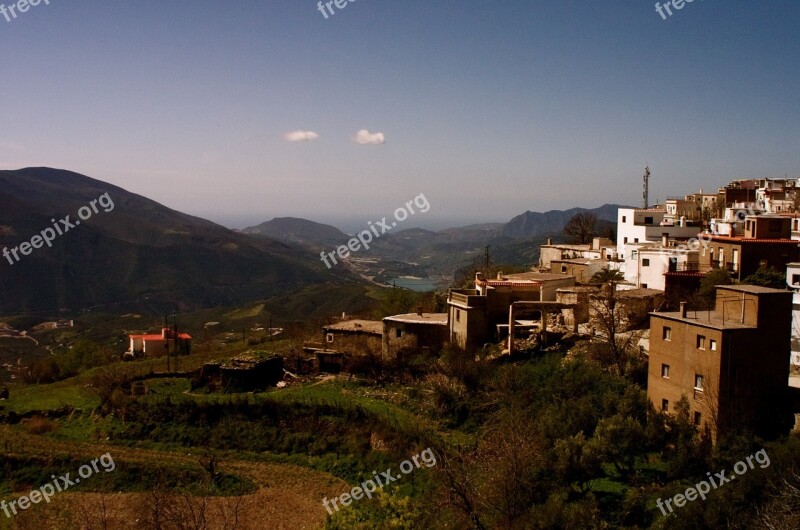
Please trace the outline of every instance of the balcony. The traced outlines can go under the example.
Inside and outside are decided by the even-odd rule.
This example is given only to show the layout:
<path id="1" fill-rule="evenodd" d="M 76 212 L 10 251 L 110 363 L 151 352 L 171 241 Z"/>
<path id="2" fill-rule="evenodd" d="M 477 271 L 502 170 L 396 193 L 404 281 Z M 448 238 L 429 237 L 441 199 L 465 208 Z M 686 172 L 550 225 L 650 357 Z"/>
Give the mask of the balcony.
<path id="1" fill-rule="evenodd" d="M 670 260 L 668 266 L 668 272 L 700 272 L 701 268 L 700 263 L 690 263 L 684 262 L 678 263 Z"/>

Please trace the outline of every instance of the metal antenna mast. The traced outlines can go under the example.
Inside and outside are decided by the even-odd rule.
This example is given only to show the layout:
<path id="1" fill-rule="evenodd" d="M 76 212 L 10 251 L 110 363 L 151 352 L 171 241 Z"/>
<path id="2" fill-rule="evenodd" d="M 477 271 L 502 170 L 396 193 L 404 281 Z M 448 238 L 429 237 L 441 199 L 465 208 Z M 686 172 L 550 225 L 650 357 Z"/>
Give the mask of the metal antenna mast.
<path id="1" fill-rule="evenodd" d="M 649 165 L 646 165 L 644 174 L 643 179 L 643 208 L 647 209 L 649 205 L 649 178 L 651 174 L 649 169 Z"/>

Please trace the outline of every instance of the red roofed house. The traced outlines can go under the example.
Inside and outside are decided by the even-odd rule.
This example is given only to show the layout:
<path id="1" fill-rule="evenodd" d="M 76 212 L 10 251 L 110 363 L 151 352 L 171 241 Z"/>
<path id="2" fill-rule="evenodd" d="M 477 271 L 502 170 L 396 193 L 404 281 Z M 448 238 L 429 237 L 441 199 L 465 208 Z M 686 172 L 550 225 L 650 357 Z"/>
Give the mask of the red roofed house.
<path id="1" fill-rule="evenodd" d="M 129 335 L 130 343 L 129 350 L 124 355 L 138 357 L 145 356 L 152 357 L 156 357 L 168 354 L 189 354 L 191 349 L 191 335 L 184 333 L 178 333 L 177 330 L 172 330 L 163 326 L 161 334 L 143 334 Z"/>

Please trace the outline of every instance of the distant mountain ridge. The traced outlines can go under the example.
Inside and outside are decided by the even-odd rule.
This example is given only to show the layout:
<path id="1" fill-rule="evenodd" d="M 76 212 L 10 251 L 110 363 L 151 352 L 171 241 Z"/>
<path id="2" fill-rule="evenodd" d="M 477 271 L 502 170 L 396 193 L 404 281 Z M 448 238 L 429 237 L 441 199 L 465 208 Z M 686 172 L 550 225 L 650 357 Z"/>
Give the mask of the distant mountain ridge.
<path id="1" fill-rule="evenodd" d="M 528 211 L 513 218 L 503 226 L 502 235 L 516 238 L 538 236 L 562 231 L 564 227 L 571 217 L 579 213 L 592 213 L 596 215 L 599 221 L 605 221 L 616 223 L 618 209 L 623 206 L 612 204 L 606 204 L 600 207 L 592 209 L 580 208 L 574 208 L 567 210 L 553 210 L 542 213 Z"/>
<path id="2" fill-rule="evenodd" d="M 563 211 L 553 210 L 541 213 L 528 211 L 513 218 L 506 223 L 488 223 L 449 228 L 437 231 L 415 228 L 390 232 L 372 241 L 368 256 L 382 259 L 385 264 L 379 266 L 379 276 L 391 276 L 386 267 L 400 274 L 446 276 L 483 253 L 488 245 L 493 259 L 514 265 L 524 265 L 538 262 L 539 247 L 548 237 L 563 238 L 563 228 L 573 215 L 583 212 L 594 213 L 598 218 L 597 232 L 615 227 L 619 205 L 606 204 L 595 209 L 575 208 Z M 346 244 L 350 237 L 332 226 L 296 218 L 278 218 L 254 227 L 246 228 L 242 232 L 258 236 L 268 236 L 286 242 L 300 243 L 316 249 L 331 250 L 337 246 Z M 411 264 L 413 268 L 409 269 L 400 264 Z M 366 253 L 357 257 L 367 257 Z"/>
<path id="3" fill-rule="evenodd" d="M 0 257 L 0 313 L 13 313 L 63 310 L 70 311 L 90 307 L 129 308 L 158 311 L 237 304 L 320 283 L 356 279 L 346 270 L 327 271 L 307 249 L 269 238 L 256 238 L 235 232 L 212 222 L 170 209 L 156 202 L 113 185 L 69 171 L 47 168 L 28 168 L 14 171 L 0 171 L 0 249 L 16 247 L 52 225 L 51 218 L 60 219 L 69 214 L 75 222 L 78 209 L 107 192 L 115 205 L 107 214 L 102 210 L 53 241 L 52 248 L 42 246 L 12 265 Z"/>

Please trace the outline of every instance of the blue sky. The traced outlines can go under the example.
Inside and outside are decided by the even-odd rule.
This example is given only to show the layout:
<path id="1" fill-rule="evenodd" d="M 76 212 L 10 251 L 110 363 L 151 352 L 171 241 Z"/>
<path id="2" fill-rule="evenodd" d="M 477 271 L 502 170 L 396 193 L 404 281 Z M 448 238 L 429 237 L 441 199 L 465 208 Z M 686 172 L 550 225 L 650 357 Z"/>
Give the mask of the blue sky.
<path id="1" fill-rule="evenodd" d="M 597 206 L 609 202 L 639 204 L 644 164 L 652 166 L 652 199 L 716 188 L 734 178 L 800 175 L 800 1 L 695 0 L 663 21 L 650 1 L 404 1 L 358 0 L 325 20 L 312 0 L 131 2 L 49 0 L 8 22 L 0 16 L 0 76 L 4 86 L 0 119 L 0 169 L 45 165 L 73 170 L 116 184 L 180 210 L 238 228 L 288 214 L 330 223 L 351 230 L 387 214 L 422 192 L 430 200 L 431 210 L 408 221 L 408 226 L 460 225 L 472 221 L 506 220 L 523 211 Z M 362 129 L 386 135 L 384 145 L 361 145 L 351 140 Z M 284 135 L 297 130 L 317 132 L 318 140 L 289 143 Z"/>

